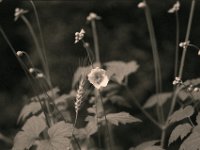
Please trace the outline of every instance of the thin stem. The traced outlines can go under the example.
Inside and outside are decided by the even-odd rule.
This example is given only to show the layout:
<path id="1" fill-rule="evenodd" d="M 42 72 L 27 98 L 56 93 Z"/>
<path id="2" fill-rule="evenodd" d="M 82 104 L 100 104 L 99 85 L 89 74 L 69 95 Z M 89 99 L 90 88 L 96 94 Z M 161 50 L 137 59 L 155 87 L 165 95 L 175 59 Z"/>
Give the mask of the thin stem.
<path id="1" fill-rule="evenodd" d="M 193 0 L 192 1 L 190 12 L 188 24 L 187 29 L 185 40 L 186 43 L 189 39 L 191 28 L 193 17 L 194 16 L 195 2 L 197 1 Z M 183 51 L 181 61 L 179 73 L 179 77 L 182 78 L 183 69 L 185 60 L 185 58 L 187 50 L 187 46 L 186 45 L 183 49 Z"/>
<path id="2" fill-rule="evenodd" d="M 98 111 L 97 104 L 98 102 L 96 97 L 95 100 L 95 105 L 96 117 L 96 121 L 98 134 L 98 144 L 100 148 L 101 146 L 101 142 L 99 129 L 98 116 Z M 95 88 L 95 94 L 97 98 L 98 96 L 97 95 L 97 91 Z"/>
<path id="3" fill-rule="evenodd" d="M 161 147 L 164 148 L 165 146 L 165 139 L 166 133 L 166 129 L 162 129 L 161 140 Z"/>
<path id="4" fill-rule="evenodd" d="M 111 134 L 109 130 L 108 124 L 108 120 L 107 119 L 104 107 L 103 102 L 100 91 L 98 89 L 98 94 L 102 105 L 104 116 L 106 124 L 106 126 L 108 137 L 109 149 L 112 150 L 111 139 L 111 135 L 109 134 Z"/>
<path id="5" fill-rule="evenodd" d="M 44 90 L 46 95 L 51 102 L 54 106 L 54 107 L 58 113 L 59 113 L 62 118 L 62 119 L 66 124 L 67 122 L 67 121 L 62 113 L 58 108 L 53 100 L 48 94 L 46 88 L 45 90 L 45 86 L 44 88 L 40 83 L 41 82 L 38 82 L 41 88 Z M 74 134 L 73 134 L 76 122 L 77 121 L 75 121 L 73 130 L 72 131 L 72 137 L 73 137 L 75 142 L 77 145 L 79 150 L 81 150 L 80 144 L 79 143 Z M 46 81 L 44 77 L 44 80 L 47 84 L 49 87 L 50 88 L 52 87 L 48 84 L 47 79 Z M 77 120 L 78 114 L 77 112 L 76 117 L 76 119 L 74 120 Z"/>
<path id="6" fill-rule="evenodd" d="M 174 77 L 178 76 L 177 75 L 178 69 L 179 53 L 179 33 L 180 33 L 179 29 L 180 31 L 179 26 L 179 14 L 177 10 L 175 14 L 176 18 L 176 43 L 175 58 L 175 65 L 174 69 L 175 67 L 174 73 Z"/>
<path id="7" fill-rule="evenodd" d="M 98 38 L 96 26 L 96 24 L 95 20 L 93 20 L 91 21 L 92 29 L 94 43 L 94 47 L 95 51 L 96 62 L 100 63 L 99 47 Z"/>
<path id="8" fill-rule="evenodd" d="M 193 128 L 194 126 L 195 128 L 195 126 L 192 121 L 190 117 L 187 117 L 189 121 Z"/>
<path id="9" fill-rule="evenodd" d="M 161 92 L 162 88 L 162 84 L 161 80 L 162 82 L 161 73 L 160 62 L 158 52 L 156 39 L 155 35 L 155 31 L 154 31 L 152 19 L 150 10 L 148 4 L 147 6 L 147 2 L 144 0 L 144 1 L 146 4 L 145 10 L 145 14 L 147 22 L 147 24 L 149 32 L 152 49 L 153 55 L 154 64 L 155 72 L 156 79 L 155 77 L 156 83 L 156 93 Z"/>
<path id="10" fill-rule="evenodd" d="M 162 90 L 162 81 L 161 72 L 159 56 L 158 52 L 156 39 L 155 34 L 155 33 L 152 20 L 151 13 L 148 5 L 147 4 L 146 0 L 144 0 L 144 2 L 146 5 L 145 10 L 145 14 L 147 22 L 148 29 L 149 31 L 150 38 L 152 49 L 154 64 L 155 76 L 156 92 L 157 94 L 161 92 Z M 163 116 L 163 109 L 161 107 L 163 106 L 158 106 L 157 104 L 156 109 L 157 115 L 159 120 L 162 122 L 164 114 Z M 160 112 L 162 113 L 159 113 Z"/>
<path id="11" fill-rule="evenodd" d="M 195 0 L 192 0 L 191 8 L 189 18 L 187 30 L 185 40 L 185 42 L 189 40 L 189 38 L 191 27 L 193 17 L 195 5 Z M 186 45 L 183 49 L 182 57 L 181 59 L 181 63 L 179 68 L 180 68 L 179 73 L 179 77 L 181 80 L 182 76 L 183 70 L 185 59 L 186 54 L 187 50 L 187 46 Z M 178 92 L 176 88 L 175 91 L 173 95 L 172 102 L 170 107 L 170 111 L 169 111 L 167 119 L 169 116 L 170 116 L 174 109 L 175 105 Z"/>
<path id="12" fill-rule="evenodd" d="M 31 79 L 32 76 L 29 76 L 28 71 L 28 69 L 21 59 L 18 57 L 14 48 L 9 40 L 6 35 L 1 26 L 0 27 L 0 31 L 4 39 L 5 39 L 11 50 L 17 59 L 25 73 L 28 79 L 33 90 L 34 90 L 33 85 Z M 38 99 L 40 103 L 42 109 L 44 113 L 47 123 L 48 127 L 50 122 L 50 121 L 47 115 L 43 106 L 40 98 L 38 96 Z"/>
<path id="13" fill-rule="evenodd" d="M 49 81 L 51 81 L 49 71 L 48 63 L 46 55 L 46 51 L 44 39 L 43 33 L 41 27 L 38 13 L 35 5 L 33 1 L 31 0 L 30 1 L 30 2 L 33 8 L 36 19 L 37 25 L 39 29 L 40 38 L 41 42 L 42 49 L 44 60 L 46 66 L 47 74 L 46 74 L 48 82 Z"/>
<path id="14" fill-rule="evenodd" d="M 88 43 L 87 43 L 83 40 L 81 40 L 83 44 L 83 46 L 86 50 L 86 51 L 88 58 L 89 61 L 92 67 L 93 68 L 94 68 L 92 59 L 90 55 L 90 48 Z"/>
<path id="15" fill-rule="evenodd" d="M 141 112 L 153 123 L 160 129 L 162 129 L 162 127 L 149 113 L 144 109 L 142 107 L 138 102 L 137 100 L 130 90 L 127 86 L 125 86 L 126 90 L 131 97 L 132 98 L 133 98 L 134 105 L 135 104 L 138 108 L 138 110 L 139 108 Z"/>
<path id="16" fill-rule="evenodd" d="M 21 18 L 24 22 L 28 28 L 33 38 L 33 40 L 36 46 L 37 51 L 42 62 L 42 66 L 43 66 L 45 73 L 45 75 L 49 74 L 46 66 L 47 66 L 44 59 L 43 54 L 38 41 L 35 33 L 32 26 L 28 20 L 23 14 L 21 17 Z M 49 80 L 48 79 L 49 84 L 51 84 Z"/>

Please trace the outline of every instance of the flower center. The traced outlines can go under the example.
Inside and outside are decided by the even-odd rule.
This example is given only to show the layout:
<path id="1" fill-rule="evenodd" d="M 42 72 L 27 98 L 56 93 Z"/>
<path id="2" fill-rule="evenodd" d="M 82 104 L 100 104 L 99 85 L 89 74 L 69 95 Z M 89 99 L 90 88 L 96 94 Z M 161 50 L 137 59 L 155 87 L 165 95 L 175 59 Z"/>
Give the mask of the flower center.
<path id="1" fill-rule="evenodd" d="M 99 84 L 101 83 L 103 79 L 101 74 L 100 73 L 96 73 L 95 76 L 95 81 L 98 85 Z"/>

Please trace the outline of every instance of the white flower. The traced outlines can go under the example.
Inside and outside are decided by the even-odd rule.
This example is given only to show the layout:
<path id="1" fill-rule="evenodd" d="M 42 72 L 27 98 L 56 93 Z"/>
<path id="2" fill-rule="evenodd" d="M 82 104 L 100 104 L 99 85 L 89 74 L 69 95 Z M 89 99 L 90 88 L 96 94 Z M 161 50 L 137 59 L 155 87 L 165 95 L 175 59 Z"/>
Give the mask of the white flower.
<path id="1" fill-rule="evenodd" d="M 96 67 L 96 68 L 91 70 L 91 71 L 88 75 L 88 79 L 91 84 L 93 84 L 93 86 L 97 89 L 99 89 L 103 87 L 106 87 L 109 81 L 109 79 L 107 75 L 105 70 L 103 69 L 98 68 L 100 67 Z"/>
<path id="2" fill-rule="evenodd" d="M 24 14 L 28 13 L 28 10 L 26 10 L 19 8 L 17 8 L 15 9 L 14 18 L 15 16 L 14 21 L 17 21 L 19 17 L 23 15 Z"/>
<path id="3" fill-rule="evenodd" d="M 93 20 L 100 20 L 102 18 L 95 13 L 91 12 L 87 17 L 86 20 L 89 22 Z"/>
<path id="4" fill-rule="evenodd" d="M 146 7 L 146 3 L 145 2 L 142 2 L 138 3 L 137 7 L 140 8 L 145 8 Z"/>
<path id="5" fill-rule="evenodd" d="M 173 13 L 177 12 L 180 8 L 180 2 L 178 0 L 173 6 L 173 7 L 168 10 L 168 13 Z"/>
<path id="6" fill-rule="evenodd" d="M 77 43 L 84 38 L 85 32 L 85 30 L 83 29 L 81 29 L 80 32 L 76 32 L 75 35 L 75 43 Z"/>

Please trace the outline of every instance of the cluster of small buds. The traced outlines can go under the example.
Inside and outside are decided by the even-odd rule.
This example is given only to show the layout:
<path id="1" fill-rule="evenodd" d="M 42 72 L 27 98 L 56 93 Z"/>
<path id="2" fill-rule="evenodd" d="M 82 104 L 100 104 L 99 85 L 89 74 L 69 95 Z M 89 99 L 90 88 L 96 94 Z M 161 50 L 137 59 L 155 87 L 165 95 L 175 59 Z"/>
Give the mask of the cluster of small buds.
<path id="1" fill-rule="evenodd" d="M 75 35 L 75 43 L 77 43 L 84 38 L 85 32 L 85 30 L 83 29 L 81 29 L 80 32 L 76 32 Z"/>
<path id="2" fill-rule="evenodd" d="M 179 78 L 181 77 L 176 77 L 174 81 L 173 80 L 173 85 L 181 85 L 183 83 L 181 79 Z"/>
<path id="3" fill-rule="evenodd" d="M 178 45 L 183 48 L 187 48 L 189 46 L 190 42 L 191 41 L 184 41 L 186 42 L 182 42 Z"/>
<path id="4" fill-rule="evenodd" d="M 27 11 L 29 10 L 25 10 L 20 8 L 17 8 L 15 9 L 14 18 L 15 16 L 14 21 L 17 21 L 19 17 L 29 12 Z"/>
<path id="5" fill-rule="evenodd" d="M 146 3 L 144 1 L 139 3 L 138 3 L 137 7 L 140 8 L 145 8 L 146 7 Z"/>
<path id="6" fill-rule="evenodd" d="M 194 87 L 193 85 L 189 85 L 189 87 L 187 89 L 188 92 L 199 92 L 200 90 L 198 87 Z"/>
<path id="7" fill-rule="evenodd" d="M 92 12 L 87 16 L 86 20 L 89 22 L 95 20 L 100 20 L 102 18 L 96 14 L 97 13 Z"/>
<path id="8" fill-rule="evenodd" d="M 168 13 L 174 13 L 178 11 L 179 11 L 180 7 L 180 2 L 178 0 L 173 6 L 173 7 L 168 10 Z"/>
<path id="9" fill-rule="evenodd" d="M 17 51 L 16 55 L 19 57 L 23 56 L 24 52 L 23 54 L 23 51 Z"/>
<path id="10" fill-rule="evenodd" d="M 45 76 L 41 71 L 36 68 L 29 68 L 29 73 L 33 75 L 35 78 L 40 79 L 45 77 Z"/>

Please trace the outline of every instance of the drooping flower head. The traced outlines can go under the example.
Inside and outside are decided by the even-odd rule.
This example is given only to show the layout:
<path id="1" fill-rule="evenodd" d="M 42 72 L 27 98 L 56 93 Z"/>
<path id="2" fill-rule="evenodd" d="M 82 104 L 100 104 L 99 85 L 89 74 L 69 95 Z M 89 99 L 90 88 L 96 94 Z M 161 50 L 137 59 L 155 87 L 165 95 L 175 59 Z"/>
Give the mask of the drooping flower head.
<path id="1" fill-rule="evenodd" d="M 93 84 L 93 86 L 97 89 L 101 89 L 102 87 L 106 87 L 109 81 L 109 79 L 107 75 L 105 70 L 103 69 L 98 68 L 100 67 L 96 67 L 96 68 L 91 70 L 91 71 L 88 75 L 88 79 L 91 84 Z"/>
<path id="2" fill-rule="evenodd" d="M 102 18 L 96 14 L 97 13 L 92 12 L 87 16 L 86 20 L 89 22 L 93 20 L 100 20 Z"/>
<path id="3" fill-rule="evenodd" d="M 14 18 L 15 16 L 14 21 L 17 21 L 19 17 L 29 12 L 27 11 L 29 10 L 25 10 L 20 8 L 17 8 L 15 9 Z"/>
<path id="4" fill-rule="evenodd" d="M 168 10 L 168 13 L 173 13 L 177 12 L 180 8 L 180 2 L 178 0 L 173 6 L 173 7 Z"/>
<path id="5" fill-rule="evenodd" d="M 85 30 L 83 29 L 81 29 L 80 32 L 76 32 L 75 35 L 75 43 L 77 43 L 84 38 L 85 32 Z"/>

